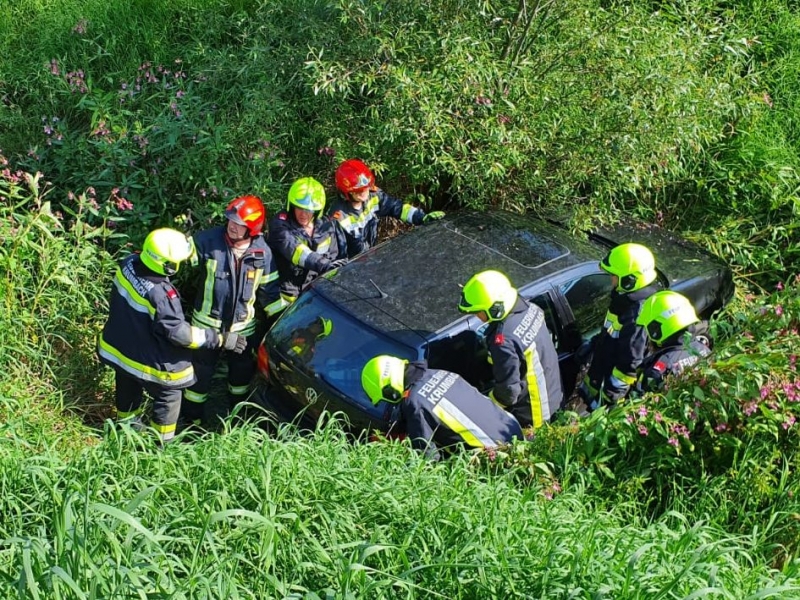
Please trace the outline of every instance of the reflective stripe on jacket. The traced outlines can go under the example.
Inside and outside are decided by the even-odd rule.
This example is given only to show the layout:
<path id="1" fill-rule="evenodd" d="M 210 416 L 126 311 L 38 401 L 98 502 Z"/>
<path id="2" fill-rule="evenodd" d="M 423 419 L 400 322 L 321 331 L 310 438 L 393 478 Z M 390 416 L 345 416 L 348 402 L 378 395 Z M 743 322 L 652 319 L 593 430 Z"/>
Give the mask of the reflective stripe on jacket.
<path id="1" fill-rule="evenodd" d="M 115 274 L 109 306 L 109 316 L 99 339 L 97 352 L 101 362 L 120 369 L 139 379 L 172 388 L 185 388 L 195 382 L 195 376 L 191 361 L 191 348 L 207 347 L 216 349 L 221 343 L 219 334 L 212 330 L 195 327 L 186 322 L 177 291 L 166 277 L 155 274 L 144 266 L 136 254 L 126 257 L 120 264 Z"/>
<path id="2" fill-rule="evenodd" d="M 329 219 L 315 219 L 313 236 L 309 236 L 288 212 L 283 211 L 276 214 L 270 221 L 268 243 L 273 253 L 280 277 L 280 292 L 290 298 L 298 297 L 302 288 L 324 271 L 323 267 L 325 260 L 332 261 L 339 256 L 334 224 Z"/>
<path id="3" fill-rule="evenodd" d="M 458 375 L 449 371 L 420 369 L 421 376 L 411 384 L 406 398 L 401 401 L 400 410 L 413 446 L 432 457 L 438 457 L 438 447 L 462 443 L 474 448 L 493 447 L 501 443 L 509 443 L 514 437 L 522 438 L 521 427 L 514 417 L 503 410 Z M 410 368 L 415 368 L 413 363 Z"/>
<path id="4" fill-rule="evenodd" d="M 225 227 L 218 227 L 197 233 L 193 238 L 197 254 L 192 260 L 193 265 L 201 265 L 203 272 L 202 284 L 195 298 L 192 323 L 198 326 L 250 335 L 256 328 L 255 312 L 257 303 L 270 316 L 280 311 L 285 305 L 280 298 L 278 272 L 272 252 L 261 235 L 252 238 L 251 243 L 238 261 L 225 237 Z"/>
<path id="5" fill-rule="evenodd" d="M 544 312 L 536 305 L 520 297 L 512 310 L 504 320 L 491 323 L 487 329 L 487 339 L 495 382 L 491 397 L 508 409 L 524 427 L 539 427 L 550 420 L 553 415 L 562 405 L 563 399 L 558 356 L 546 324 Z"/>
<path id="6" fill-rule="evenodd" d="M 351 258 L 367 250 L 377 242 L 378 225 L 379 219 L 385 217 L 393 217 L 414 225 L 421 225 L 425 215 L 424 211 L 389 195 L 380 189 L 376 188 L 371 190 L 369 196 L 360 209 L 355 209 L 352 203 L 340 197 L 329 212 L 331 218 L 337 225 L 337 238 L 339 245 L 339 256 Z"/>

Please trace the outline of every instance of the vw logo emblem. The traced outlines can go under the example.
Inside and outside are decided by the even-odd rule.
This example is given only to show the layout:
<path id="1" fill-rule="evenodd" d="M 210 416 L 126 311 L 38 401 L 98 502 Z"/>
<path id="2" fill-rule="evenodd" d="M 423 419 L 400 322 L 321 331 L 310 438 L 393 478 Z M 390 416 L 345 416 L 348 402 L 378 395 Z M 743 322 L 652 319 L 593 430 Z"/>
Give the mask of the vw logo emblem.
<path id="1" fill-rule="evenodd" d="M 305 391 L 305 397 L 308 404 L 313 404 L 317 402 L 318 398 L 318 393 L 313 387 L 308 387 Z"/>

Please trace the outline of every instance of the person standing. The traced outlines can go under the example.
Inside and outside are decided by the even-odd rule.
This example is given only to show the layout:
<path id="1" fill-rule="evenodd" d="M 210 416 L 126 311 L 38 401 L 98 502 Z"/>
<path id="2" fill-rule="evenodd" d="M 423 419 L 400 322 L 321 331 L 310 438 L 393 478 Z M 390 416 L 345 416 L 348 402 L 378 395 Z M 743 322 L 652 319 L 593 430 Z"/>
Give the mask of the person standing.
<path id="1" fill-rule="evenodd" d="M 184 234 L 173 229 L 164 228 L 153 231 L 145 238 L 141 254 L 132 254 L 122 260 L 116 270 L 109 305 L 109 314 L 99 339 L 97 350 L 99 360 L 115 370 L 115 396 L 118 420 L 140 425 L 145 390 L 153 399 L 153 413 L 151 423 L 163 444 L 174 438 L 181 403 L 181 390 L 193 384 L 196 379 L 190 352 L 197 348 L 225 348 L 239 353 L 245 348 L 245 339 L 235 333 L 221 334 L 213 329 L 196 327 L 186 322 L 178 293 L 169 278 L 176 274 L 181 264 L 193 255 L 193 246 Z"/>
<path id="2" fill-rule="evenodd" d="M 413 225 L 419 225 L 441 219 L 446 215 L 443 211 L 436 211 L 426 214 L 423 210 L 389 195 L 375 185 L 375 177 L 367 165 L 358 159 L 349 159 L 340 164 L 335 173 L 335 184 L 341 194 L 329 211 L 329 215 L 337 225 L 337 231 L 340 257 L 352 258 L 373 246 L 377 240 L 379 218 L 392 217 Z"/>
<path id="3" fill-rule="evenodd" d="M 625 396 L 636 381 L 638 370 L 644 358 L 647 342 L 646 329 L 636 322 L 644 302 L 658 290 L 655 284 L 657 276 L 654 257 L 649 249 L 642 245 L 633 243 L 626 243 L 613 247 L 601 261 L 598 267 L 611 274 L 612 288 L 609 305 L 602 331 L 593 341 L 593 356 L 586 376 L 579 389 L 579 393 L 590 412 L 603 404 L 613 404 Z"/>
<path id="4" fill-rule="evenodd" d="M 495 383 L 490 397 L 513 414 L 523 427 L 539 427 L 550 420 L 564 403 L 558 357 L 541 308 L 521 297 L 504 274 L 492 269 L 475 274 L 464 286 L 458 308 L 460 312 L 476 314 L 482 322 L 489 323 L 486 335 Z"/>
<path id="5" fill-rule="evenodd" d="M 229 409 L 246 398 L 256 369 L 254 353 L 266 328 L 262 324 L 275 315 L 285 306 L 280 297 L 277 267 L 271 251 L 262 234 L 267 214 L 261 199 L 252 195 L 245 195 L 232 200 L 225 209 L 226 224 L 197 233 L 193 238 L 196 252 L 191 261 L 192 265 L 199 268 L 201 282 L 193 300 L 192 325 L 213 329 L 219 333 L 234 332 L 246 338 L 247 346 L 242 353 L 227 353 Z M 217 348 L 205 348 L 195 352 L 193 358 L 198 381 L 184 392 L 183 416 L 186 420 L 197 424 L 201 422 L 221 350 Z M 259 320 L 257 310 L 264 310 L 264 318 Z"/>
<path id="6" fill-rule="evenodd" d="M 434 460 L 441 458 L 442 451 L 454 446 L 466 446 L 474 448 L 493 448 L 500 444 L 523 438 L 521 426 L 513 416 L 500 408 L 457 374 L 445 370 L 429 369 L 424 361 L 410 362 L 388 355 L 379 355 L 369 360 L 362 371 L 362 387 L 374 405 L 382 401 L 400 404 L 400 415 L 407 434 L 414 448 Z"/>
<path id="7" fill-rule="evenodd" d="M 684 296 L 674 291 L 664 290 L 655 293 L 646 300 L 637 319 L 637 325 L 644 328 L 653 351 L 644 358 L 640 371 L 638 390 L 642 392 L 657 391 L 663 388 L 665 378 L 670 375 L 678 375 L 686 369 L 691 368 L 711 354 L 711 342 L 690 301 Z"/>
<path id="8" fill-rule="evenodd" d="M 339 259 L 334 223 L 320 216 L 325 204 L 325 190 L 318 181 L 308 176 L 295 181 L 289 190 L 286 210 L 278 213 L 270 220 L 268 242 L 275 256 L 280 279 L 280 293 L 285 303 L 293 303 L 304 288 L 318 276 L 342 265 L 347 259 Z"/>

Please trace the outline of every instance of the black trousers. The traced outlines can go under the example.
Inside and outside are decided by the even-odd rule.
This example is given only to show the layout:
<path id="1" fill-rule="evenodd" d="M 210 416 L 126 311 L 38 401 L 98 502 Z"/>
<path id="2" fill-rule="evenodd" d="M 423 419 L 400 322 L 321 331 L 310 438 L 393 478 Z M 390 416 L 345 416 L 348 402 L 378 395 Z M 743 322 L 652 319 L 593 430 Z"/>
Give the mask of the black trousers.
<path id="1" fill-rule="evenodd" d="M 168 388 L 156 383 L 141 380 L 120 369 L 115 369 L 115 384 L 116 406 L 118 412 L 129 413 L 134 413 L 139 411 L 144 400 L 144 392 L 148 393 L 153 399 L 153 409 L 152 420 L 158 431 L 163 434 L 171 431 L 174 435 L 174 427 L 177 422 L 180 410 L 182 392 L 180 389 Z"/>

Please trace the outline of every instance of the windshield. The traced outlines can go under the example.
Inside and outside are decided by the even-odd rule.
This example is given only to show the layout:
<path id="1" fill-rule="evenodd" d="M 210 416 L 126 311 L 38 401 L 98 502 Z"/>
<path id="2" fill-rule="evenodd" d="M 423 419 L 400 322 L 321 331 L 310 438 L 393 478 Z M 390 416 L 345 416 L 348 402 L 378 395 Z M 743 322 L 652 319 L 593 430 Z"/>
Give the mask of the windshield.
<path id="1" fill-rule="evenodd" d="M 312 376 L 317 375 L 325 382 L 349 398 L 368 400 L 361 386 L 361 371 L 368 360 L 377 355 L 386 354 L 409 360 L 417 360 L 418 356 L 415 350 L 373 330 L 309 290 L 287 309 L 267 335 L 267 342 L 293 363 L 296 368 Z"/>

